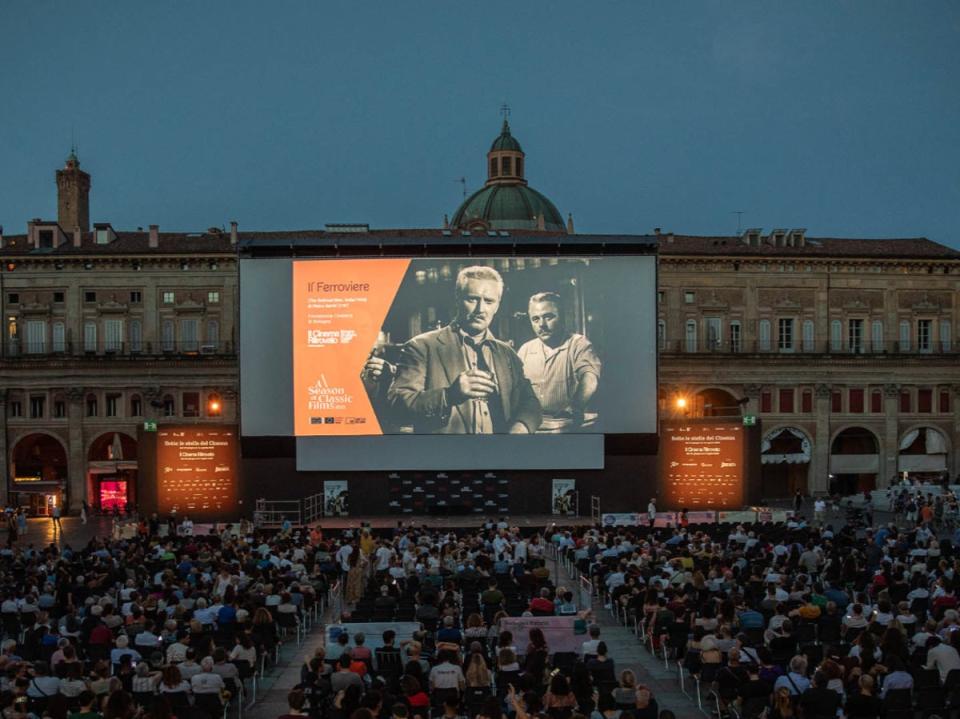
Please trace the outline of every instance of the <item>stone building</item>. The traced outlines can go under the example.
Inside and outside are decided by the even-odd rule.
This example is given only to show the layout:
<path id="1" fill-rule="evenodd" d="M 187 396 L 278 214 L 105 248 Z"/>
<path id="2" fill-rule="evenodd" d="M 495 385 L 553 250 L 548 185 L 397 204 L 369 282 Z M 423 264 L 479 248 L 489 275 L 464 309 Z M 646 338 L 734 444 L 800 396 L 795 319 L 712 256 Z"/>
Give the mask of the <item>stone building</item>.
<path id="1" fill-rule="evenodd" d="M 63 169 L 57 172 L 58 219 L 29 221 L 26 234 L 0 237 L 0 291 L 4 324 L 0 362 L 0 453 L 5 459 L 0 477 L 0 498 L 44 515 L 56 502 L 76 511 L 84 498 L 92 508 L 108 510 L 116 503 L 136 502 L 137 438 L 146 421 L 214 422 L 235 421 L 237 389 L 236 330 L 237 280 L 236 252 L 237 228 L 186 234 L 160 232 L 157 225 L 131 232 L 116 230 L 107 223 L 89 224 L 90 178 L 72 152 Z"/>
<path id="2" fill-rule="evenodd" d="M 960 253 L 925 239 L 869 240 L 808 237 L 804 230 L 749 230 L 739 237 L 694 237 L 659 233 L 659 321 L 661 416 L 684 412 L 702 416 L 753 414 L 763 420 L 763 492 L 766 497 L 785 497 L 796 489 L 817 493 L 835 489 L 847 492 L 887 486 L 902 471 L 932 478 L 960 472 L 957 444 L 960 439 L 960 355 L 955 339 L 960 318 Z"/>

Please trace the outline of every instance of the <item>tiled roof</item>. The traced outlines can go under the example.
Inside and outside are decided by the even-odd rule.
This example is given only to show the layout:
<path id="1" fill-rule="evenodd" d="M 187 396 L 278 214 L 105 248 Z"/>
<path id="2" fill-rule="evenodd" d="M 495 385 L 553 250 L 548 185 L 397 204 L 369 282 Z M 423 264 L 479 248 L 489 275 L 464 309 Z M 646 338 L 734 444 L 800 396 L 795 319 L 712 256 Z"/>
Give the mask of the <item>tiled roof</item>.
<path id="1" fill-rule="evenodd" d="M 238 245 L 242 247 L 316 243 L 322 245 L 360 246 L 375 242 L 402 244 L 404 240 L 449 246 L 464 242 L 480 245 L 502 245 L 513 244 L 583 246 L 599 245 L 614 246 L 658 244 L 660 254 L 666 256 L 717 256 L 819 258 L 960 259 L 960 252 L 924 238 L 873 239 L 821 238 L 806 237 L 804 247 L 775 247 L 763 239 L 759 246 L 752 246 L 735 236 L 643 235 L 570 235 L 547 231 L 526 230 L 492 234 L 476 232 L 465 236 L 458 230 L 447 231 L 427 228 L 373 230 L 357 232 L 315 230 L 271 231 L 246 231 L 238 233 Z M 54 249 L 36 250 L 27 245 L 27 235 L 5 235 L 0 256 L 11 257 L 30 255 L 80 256 L 89 255 L 176 255 L 235 254 L 239 248 L 231 244 L 229 231 L 218 233 L 159 233 L 159 248 L 149 248 L 149 231 L 116 231 L 117 239 L 108 244 L 95 244 L 93 232 L 84 233 L 80 247 L 74 247 L 69 233 L 66 243 Z"/>

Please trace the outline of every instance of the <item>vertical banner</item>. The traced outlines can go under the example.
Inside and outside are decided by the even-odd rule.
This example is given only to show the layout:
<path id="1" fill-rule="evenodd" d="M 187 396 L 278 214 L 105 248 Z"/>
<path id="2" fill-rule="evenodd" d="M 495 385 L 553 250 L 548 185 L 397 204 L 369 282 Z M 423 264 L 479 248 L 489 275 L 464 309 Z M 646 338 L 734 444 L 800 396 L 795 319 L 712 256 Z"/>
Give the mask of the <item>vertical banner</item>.
<path id="1" fill-rule="evenodd" d="M 552 480 L 552 514 L 557 515 L 568 515 L 573 514 L 576 508 L 576 479 L 555 479 Z"/>
<path id="2" fill-rule="evenodd" d="M 741 424 L 717 419 L 708 418 L 664 421 L 661 426 L 660 461 L 660 495 L 664 500 L 663 505 L 669 508 L 699 510 L 709 509 L 736 510 L 743 506 L 745 493 L 744 443 L 744 428 Z"/>
<path id="3" fill-rule="evenodd" d="M 348 516 L 348 482 L 345 480 L 324 480 L 324 516 L 329 517 L 337 517 Z"/>

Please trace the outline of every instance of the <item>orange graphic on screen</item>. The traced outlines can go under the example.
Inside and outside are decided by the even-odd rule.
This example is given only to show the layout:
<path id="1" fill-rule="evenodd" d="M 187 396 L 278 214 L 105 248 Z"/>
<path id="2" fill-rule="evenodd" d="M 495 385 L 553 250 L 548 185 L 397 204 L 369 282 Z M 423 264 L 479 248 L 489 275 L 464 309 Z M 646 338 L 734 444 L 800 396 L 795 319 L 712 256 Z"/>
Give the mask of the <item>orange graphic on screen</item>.
<path id="1" fill-rule="evenodd" d="M 383 258 L 367 260 L 302 260 L 293 262 L 293 298 L 294 429 L 297 436 L 380 435 L 382 431 L 361 378 L 361 373 L 411 260 Z"/>

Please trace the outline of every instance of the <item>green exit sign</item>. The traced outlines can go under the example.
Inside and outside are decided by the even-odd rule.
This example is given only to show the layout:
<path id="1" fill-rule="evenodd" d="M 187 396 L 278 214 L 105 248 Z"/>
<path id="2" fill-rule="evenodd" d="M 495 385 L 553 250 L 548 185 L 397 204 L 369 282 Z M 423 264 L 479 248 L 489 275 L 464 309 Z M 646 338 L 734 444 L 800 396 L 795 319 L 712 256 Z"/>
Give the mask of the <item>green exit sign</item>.
<path id="1" fill-rule="evenodd" d="M 743 415 L 743 426 L 755 426 L 757 419 L 755 415 Z"/>
<path id="2" fill-rule="evenodd" d="M 148 420 L 144 422 L 144 430 L 148 432 L 157 432 L 157 422 Z"/>

